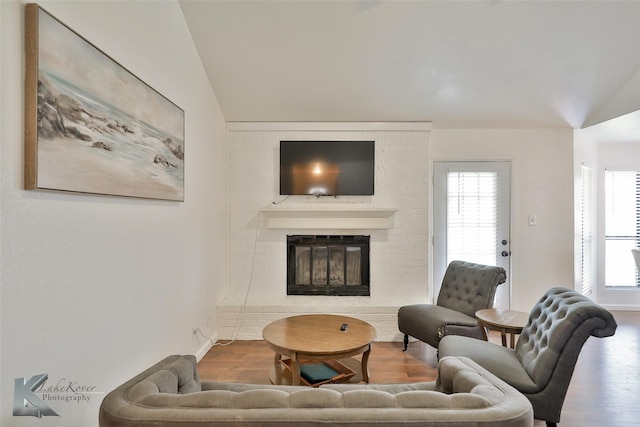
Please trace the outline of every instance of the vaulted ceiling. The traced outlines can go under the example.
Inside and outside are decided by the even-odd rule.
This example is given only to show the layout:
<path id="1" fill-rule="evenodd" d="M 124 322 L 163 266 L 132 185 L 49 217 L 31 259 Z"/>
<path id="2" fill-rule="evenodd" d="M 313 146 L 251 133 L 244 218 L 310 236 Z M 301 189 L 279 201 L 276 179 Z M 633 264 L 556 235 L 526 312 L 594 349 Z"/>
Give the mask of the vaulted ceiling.
<path id="1" fill-rule="evenodd" d="M 235 1 L 179 1 L 207 73 L 227 121 L 302 121 L 306 122 L 393 121 L 430 121 L 435 128 L 580 128 L 640 109 L 640 1 Z M 640 119 L 635 120 L 640 134 Z"/>

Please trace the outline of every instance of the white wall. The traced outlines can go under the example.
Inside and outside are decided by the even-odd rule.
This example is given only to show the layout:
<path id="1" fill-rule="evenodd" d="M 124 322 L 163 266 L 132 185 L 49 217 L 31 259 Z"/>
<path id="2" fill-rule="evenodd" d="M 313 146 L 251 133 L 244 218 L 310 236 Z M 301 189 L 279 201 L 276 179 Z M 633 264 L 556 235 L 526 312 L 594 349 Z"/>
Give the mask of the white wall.
<path id="1" fill-rule="evenodd" d="M 573 286 L 573 167 L 571 130 L 487 130 L 379 131 L 363 125 L 361 130 L 316 132 L 297 125 L 269 131 L 233 131 L 228 138 L 222 116 L 176 2 L 44 2 L 40 4 L 186 111 L 186 202 L 182 203 L 22 191 L 23 137 L 23 7 L 21 2 L 1 1 L 0 6 L 1 55 L 0 82 L 1 139 L 0 242 L 0 425 L 95 426 L 97 407 L 103 393 L 168 353 L 196 353 L 204 350 L 208 342 L 191 334 L 194 327 L 226 339 L 232 336 L 249 287 L 246 311 L 241 314 L 243 338 L 260 338 L 261 327 L 271 319 L 298 312 L 320 311 L 340 312 L 373 321 L 378 327 L 380 340 L 400 338 L 394 325 L 398 305 L 431 300 L 429 261 L 430 160 L 512 160 L 512 307 L 526 312 L 550 285 Z M 370 298 L 286 297 L 284 235 L 309 230 L 275 230 L 258 227 L 259 209 L 282 200 L 277 194 L 277 141 L 284 139 L 346 138 L 376 140 L 379 149 L 375 197 L 342 199 L 289 198 L 283 204 L 346 204 L 399 208 L 393 230 L 372 230 L 372 294 Z M 47 372 L 52 382 L 63 378 L 97 388 L 89 403 L 51 403 L 61 417 L 12 417 L 13 379 Z M 539 225 L 529 228 L 526 215 L 536 213 Z M 227 217 L 227 198 L 231 206 Z"/>
<path id="2" fill-rule="evenodd" d="M 508 160 L 512 162 L 511 175 L 511 309 L 528 312 L 547 289 L 554 286 L 562 286 L 573 288 L 573 238 L 573 133 L 571 129 L 551 130 L 447 130 L 433 129 L 431 136 L 429 153 L 433 161 L 464 160 Z M 527 219 L 529 214 L 537 215 L 537 226 L 529 226 Z"/>
<path id="3" fill-rule="evenodd" d="M 177 2 L 41 2 L 42 6 L 186 111 L 185 203 L 23 191 L 23 154 L 24 6 L 19 2 L 1 1 L 1 119 L 0 278 L 1 349 L 0 358 L 1 426 L 97 426 L 97 410 L 104 393 L 166 355 L 176 353 L 199 353 L 209 343 L 191 332 L 197 326 L 207 334 L 215 333 L 216 303 L 227 273 L 227 141 L 224 120 L 197 53 Z M 95 387 L 96 394 L 88 394 L 90 402 L 48 402 L 60 417 L 12 417 L 14 379 L 47 373 L 49 386 L 62 380 Z"/>
<path id="4" fill-rule="evenodd" d="M 270 125 L 268 130 L 260 124 L 242 126 L 230 130 L 230 277 L 227 298 L 219 308 L 221 338 L 233 338 L 238 331 L 240 339 L 261 339 L 261 331 L 268 321 L 294 313 L 319 312 L 343 313 L 369 321 L 377 328 L 379 341 L 398 339 L 397 308 L 403 304 L 430 301 L 430 293 L 427 281 L 428 239 L 427 199 L 429 191 L 428 157 L 429 125 L 418 131 L 410 124 L 405 132 L 402 124 L 336 124 L 289 124 Z M 375 140 L 376 146 L 375 196 L 320 198 L 310 196 L 294 196 L 286 199 L 278 194 L 279 141 L 284 139 Z M 286 234 L 370 234 L 371 297 L 311 297 L 286 295 Z M 313 206 L 320 210 L 332 206 L 345 206 L 397 208 L 393 228 L 387 230 L 269 229 L 262 227 L 259 209 L 271 206 L 275 202 L 281 206 Z M 248 306 L 239 314 L 246 297 Z"/>
<path id="5" fill-rule="evenodd" d="M 3 70 L 4 66 L 0 64 L 0 141 L 4 140 L 3 121 L 4 123 L 4 106 L 1 100 L 4 99 L 3 92 Z M 1 358 L 2 350 L 2 343 L 1 322 L 0 324 L 0 420 L 2 415 L 4 406 L 1 382 L 3 378 L 2 373 L 2 362 Z M 3 57 L 3 52 L 2 41 L 4 37 L 2 21 L 3 9 L 0 4 L 0 57 Z M 0 268 L 0 323 L 3 317 L 2 312 L 3 312 L 2 307 L 2 268 Z M 2 235 L 3 226 L 2 223 L 2 186 L 0 183 L 0 238 Z M 4 176 L 2 173 L 3 169 L 1 160 L 0 162 L 0 177 Z M 0 239 L 0 261 L 2 258 L 2 245 Z"/>

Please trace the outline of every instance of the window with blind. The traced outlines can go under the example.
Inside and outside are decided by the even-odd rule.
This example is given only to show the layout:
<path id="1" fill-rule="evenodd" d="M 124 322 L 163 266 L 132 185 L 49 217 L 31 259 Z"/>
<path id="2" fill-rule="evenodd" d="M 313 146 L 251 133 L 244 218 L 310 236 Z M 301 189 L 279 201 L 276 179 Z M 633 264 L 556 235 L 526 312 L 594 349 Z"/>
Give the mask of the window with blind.
<path id="1" fill-rule="evenodd" d="M 447 205 L 447 264 L 453 260 L 464 260 L 491 265 L 496 264 L 497 240 L 497 220 L 498 216 L 497 207 L 497 173 L 491 172 L 450 172 L 447 177 L 448 182 Z"/>
<path id="2" fill-rule="evenodd" d="M 582 165 L 582 171 L 580 195 L 581 235 L 581 256 L 580 267 L 581 289 L 582 295 L 591 295 L 593 287 L 594 265 L 594 244 L 593 233 L 594 217 L 593 213 L 594 209 L 593 186 L 593 173 L 591 169 Z"/>
<path id="3" fill-rule="evenodd" d="M 619 288 L 640 287 L 640 280 L 631 249 L 640 248 L 640 171 L 612 171 L 606 170 L 605 175 L 605 286 L 609 288 Z"/>

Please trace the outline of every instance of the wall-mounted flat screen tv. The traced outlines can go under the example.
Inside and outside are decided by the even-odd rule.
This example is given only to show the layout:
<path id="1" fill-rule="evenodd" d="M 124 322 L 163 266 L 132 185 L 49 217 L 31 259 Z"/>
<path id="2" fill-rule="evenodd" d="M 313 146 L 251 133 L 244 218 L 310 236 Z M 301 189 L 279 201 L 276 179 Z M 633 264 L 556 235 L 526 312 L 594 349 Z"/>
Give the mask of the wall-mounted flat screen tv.
<path id="1" fill-rule="evenodd" d="M 304 195 L 327 196 L 354 195 L 374 195 L 375 152 L 374 141 L 280 141 L 280 195 Z"/>

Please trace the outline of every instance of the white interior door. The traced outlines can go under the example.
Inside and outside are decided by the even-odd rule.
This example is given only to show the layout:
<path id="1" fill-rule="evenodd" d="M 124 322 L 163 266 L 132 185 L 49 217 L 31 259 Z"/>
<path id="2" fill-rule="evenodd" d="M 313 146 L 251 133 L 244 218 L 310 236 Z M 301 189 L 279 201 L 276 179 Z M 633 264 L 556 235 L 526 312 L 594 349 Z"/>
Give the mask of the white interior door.
<path id="1" fill-rule="evenodd" d="M 510 162 L 498 161 L 494 162 L 434 162 L 434 258 L 434 302 L 437 298 L 443 277 L 449 263 L 454 260 L 459 260 L 503 267 L 507 273 L 507 281 L 498 287 L 494 307 L 508 309 L 510 304 Z"/>

